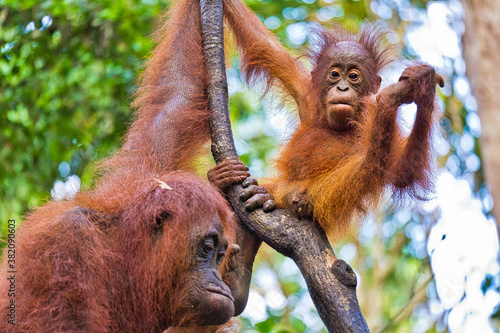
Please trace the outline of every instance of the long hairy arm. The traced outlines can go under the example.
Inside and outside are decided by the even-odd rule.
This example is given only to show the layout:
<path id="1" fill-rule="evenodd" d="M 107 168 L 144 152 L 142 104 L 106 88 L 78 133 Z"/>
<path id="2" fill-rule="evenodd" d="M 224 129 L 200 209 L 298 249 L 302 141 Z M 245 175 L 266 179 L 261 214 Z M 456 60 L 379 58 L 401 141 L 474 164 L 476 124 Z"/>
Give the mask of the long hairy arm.
<path id="1" fill-rule="evenodd" d="M 133 168 L 139 169 L 132 172 L 151 172 L 159 174 L 178 169 L 187 170 L 192 169 L 191 163 L 194 157 L 199 156 L 200 148 L 209 139 L 207 97 L 206 89 L 207 83 L 207 76 L 202 46 L 200 2 L 195 0 L 180 0 L 173 2 L 155 35 L 158 44 L 152 53 L 138 82 L 139 86 L 133 105 L 136 109 L 133 123 L 128 133 L 123 147 L 120 152 L 104 163 L 104 170 L 129 170 Z M 118 175 L 119 179 L 124 175 Z"/>
<path id="2" fill-rule="evenodd" d="M 391 130 L 393 138 L 392 146 L 388 150 L 390 156 L 384 156 L 388 160 L 385 166 L 387 183 L 393 186 L 396 195 L 395 199 L 399 199 L 406 195 L 424 199 L 431 187 L 432 176 L 431 129 L 436 120 L 435 109 L 435 84 L 444 85 L 443 78 L 435 72 L 433 68 L 424 64 L 417 64 L 406 69 L 401 76 L 399 82 L 388 87 L 386 93 L 379 94 L 379 110 L 387 108 L 398 108 L 401 104 L 415 102 L 417 106 L 417 112 L 413 128 L 408 138 L 403 140 L 395 125 Z"/>
<path id="3" fill-rule="evenodd" d="M 418 65 L 410 67 L 404 71 L 400 79 L 405 81 L 412 86 L 412 100 L 417 104 L 417 112 L 414 125 L 409 137 L 399 149 L 400 153 L 394 157 L 394 162 L 389 171 L 389 180 L 396 190 L 397 194 L 401 194 L 406 193 L 422 199 L 426 197 L 426 192 L 431 188 L 431 174 L 432 168 L 431 157 L 431 142 L 432 126 L 437 120 L 435 112 L 435 102 L 436 84 L 443 86 L 444 82 L 441 76 L 435 73 L 434 69 L 427 65 Z"/>
<path id="4" fill-rule="evenodd" d="M 239 49 L 242 54 L 242 69 L 246 76 L 246 80 L 249 81 L 257 77 L 264 77 L 267 81 L 268 87 L 272 85 L 277 81 L 282 89 L 294 99 L 299 107 L 299 110 L 303 110 L 307 107 L 305 97 L 307 93 L 307 88 L 310 82 L 310 75 L 300 63 L 294 59 L 271 32 L 263 25 L 255 14 L 240 0 L 224 0 L 224 13 L 227 21 L 234 34 Z"/>

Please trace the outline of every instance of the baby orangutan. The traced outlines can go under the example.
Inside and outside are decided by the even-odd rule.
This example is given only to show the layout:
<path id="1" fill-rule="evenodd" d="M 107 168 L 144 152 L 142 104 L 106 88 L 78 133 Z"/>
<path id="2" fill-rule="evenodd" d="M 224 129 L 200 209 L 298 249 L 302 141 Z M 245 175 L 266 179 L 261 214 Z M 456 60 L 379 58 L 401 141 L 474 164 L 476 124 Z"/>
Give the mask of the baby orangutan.
<path id="1" fill-rule="evenodd" d="M 316 219 L 330 235 L 338 235 L 346 232 L 355 217 L 360 219 L 369 210 L 376 207 L 384 189 L 388 186 L 392 188 L 394 200 L 398 201 L 405 197 L 424 198 L 431 188 L 431 128 L 437 119 L 434 104 L 436 85 L 444 86 L 443 78 L 430 66 L 423 64 L 416 64 L 405 69 L 398 82 L 379 91 L 381 80 L 379 73 L 390 61 L 389 48 L 382 46 L 383 31 L 367 23 L 358 35 L 352 35 L 338 25 L 332 30 L 320 29 L 316 31 L 317 43 L 310 51 L 308 56 L 313 66 L 312 72 L 307 71 L 301 62 L 293 58 L 259 20 L 240 0 L 225 0 L 225 16 L 233 32 L 242 55 L 242 70 L 246 75 L 247 81 L 259 76 L 267 79 L 268 87 L 277 83 L 282 90 L 293 98 L 298 106 L 301 123 L 277 160 L 277 177 L 265 185 L 274 196 L 279 207 L 290 208 L 296 211 L 298 215 Z M 398 109 L 401 105 L 413 102 L 417 105 L 417 113 L 414 125 L 409 137 L 404 137 L 398 126 L 396 119 Z"/>

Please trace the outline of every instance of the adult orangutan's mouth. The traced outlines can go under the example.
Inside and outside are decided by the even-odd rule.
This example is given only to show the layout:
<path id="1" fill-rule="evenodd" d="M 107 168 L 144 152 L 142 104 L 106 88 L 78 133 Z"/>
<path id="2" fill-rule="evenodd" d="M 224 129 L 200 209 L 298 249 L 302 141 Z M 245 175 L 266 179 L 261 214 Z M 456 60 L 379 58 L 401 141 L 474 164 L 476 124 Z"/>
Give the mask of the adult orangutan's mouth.
<path id="1" fill-rule="evenodd" d="M 232 301 L 234 301 L 234 300 L 231 294 L 230 294 L 224 290 L 220 288 L 216 287 L 210 287 L 206 288 L 207 291 L 219 294 L 224 296 L 228 298 Z"/>

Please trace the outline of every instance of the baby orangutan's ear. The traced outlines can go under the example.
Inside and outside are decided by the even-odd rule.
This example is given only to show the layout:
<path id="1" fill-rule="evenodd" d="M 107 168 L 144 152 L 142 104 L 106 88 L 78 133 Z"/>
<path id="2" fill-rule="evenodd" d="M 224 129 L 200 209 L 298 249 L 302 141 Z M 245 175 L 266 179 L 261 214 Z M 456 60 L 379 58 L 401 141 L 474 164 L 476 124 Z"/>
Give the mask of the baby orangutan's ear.
<path id="1" fill-rule="evenodd" d="M 374 79 L 376 79 L 375 84 L 373 88 L 373 89 L 372 93 L 375 94 L 379 91 L 381 85 L 382 79 L 380 76 L 378 76 Z"/>

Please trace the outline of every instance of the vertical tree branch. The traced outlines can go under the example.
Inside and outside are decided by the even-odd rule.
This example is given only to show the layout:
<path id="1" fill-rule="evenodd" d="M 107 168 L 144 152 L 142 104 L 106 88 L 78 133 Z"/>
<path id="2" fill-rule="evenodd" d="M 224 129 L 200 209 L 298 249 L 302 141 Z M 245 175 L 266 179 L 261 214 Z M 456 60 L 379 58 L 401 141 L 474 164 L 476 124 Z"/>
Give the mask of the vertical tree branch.
<path id="1" fill-rule="evenodd" d="M 284 210 L 277 210 L 271 213 L 264 213 L 261 209 L 248 214 L 238 196 L 242 189 L 241 185 L 235 185 L 228 191 L 228 197 L 235 211 L 243 223 L 269 245 L 279 252 L 291 258 L 295 261 L 306 281 L 313 301 L 329 332 L 339 333 L 352 332 L 363 333 L 369 331 L 358 304 L 356 293 L 356 277 L 353 271 L 343 260 L 337 259 L 322 228 L 312 220 L 300 220 L 289 212 Z M 210 128 L 212 140 L 212 152 L 216 163 L 229 158 L 234 159 L 238 158 L 233 140 L 229 115 L 227 84 L 225 70 L 223 27 L 223 13 L 222 0 L 201 0 L 203 44 L 209 76 L 208 91 L 211 111 Z"/>
<path id="2" fill-rule="evenodd" d="M 209 106 L 212 115 L 209 122 L 212 141 L 212 154 L 217 164 L 225 159 L 238 159 L 235 147 L 230 124 L 227 83 L 225 63 L 223 29 L 223 13 L 222 0 L 207 0 L 201 2 L 203 45 L 206 61 L 207 72 L 209 73 L 208 94 L 209 92 Z"/>

